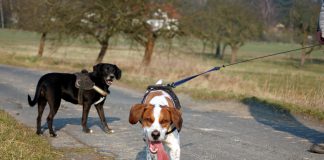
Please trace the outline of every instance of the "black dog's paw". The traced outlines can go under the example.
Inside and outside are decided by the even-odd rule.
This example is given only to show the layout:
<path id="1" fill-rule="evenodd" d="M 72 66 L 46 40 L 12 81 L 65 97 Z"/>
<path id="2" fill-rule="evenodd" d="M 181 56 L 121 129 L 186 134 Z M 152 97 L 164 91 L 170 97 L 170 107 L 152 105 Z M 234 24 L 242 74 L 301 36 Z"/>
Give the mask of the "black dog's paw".
<path id="1" fill-rule="evenodd" d="M 88 133 L 93 133 L 93 131 L 92 130 L 88 128 L 84 128 L 83 131 L 83 132 Z"/>
<path id="2" fill-rule="evenodd" d="M 49 136 L 53 137 L 57 137 L 57 134 L 53 132 L 49 134 L 51 135 Z"/>
<path id="3" fill-rule="evenodd" d="M 43 132 L 41 130 L 37 130 L 36 133 L 38 135 L 43 135 Z"/>
<path id="4" fill-rule="evenodd" d="M 115 132 L 113 129 L 106 129 L 104 130 L 107 134 L 111 134 Z"/>

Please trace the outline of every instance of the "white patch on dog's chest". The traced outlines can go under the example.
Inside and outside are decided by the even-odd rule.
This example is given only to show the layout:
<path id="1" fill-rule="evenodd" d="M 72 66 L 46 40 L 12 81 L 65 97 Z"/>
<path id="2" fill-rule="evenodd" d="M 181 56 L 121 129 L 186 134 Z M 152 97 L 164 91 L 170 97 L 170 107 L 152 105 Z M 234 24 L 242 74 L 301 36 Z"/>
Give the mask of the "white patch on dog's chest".
<path id="1" fill-rule="evenodd" d="M 94 105 L 96 105 L 100 103 L 104 100 L 105 100 L 105 97 L 101 97 L 99 100 L 94 103 Z"/>

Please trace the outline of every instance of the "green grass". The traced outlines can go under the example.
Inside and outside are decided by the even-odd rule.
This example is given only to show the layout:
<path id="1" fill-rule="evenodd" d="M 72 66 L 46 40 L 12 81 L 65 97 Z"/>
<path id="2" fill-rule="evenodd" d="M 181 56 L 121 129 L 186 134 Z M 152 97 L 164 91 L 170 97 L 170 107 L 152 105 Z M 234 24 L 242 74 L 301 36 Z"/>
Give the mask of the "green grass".
<path id="1" fill-rule="evenodd" d="M 256 97 L 263 100 L 291 108 L 291 112 L 304 113 L 322 119 L 320 115 L 324 110 L 324 58 L 323 49 L 318 49 L 312 53 L 310 58 L 302 68 L 299 64 L 300 53 L 296 52 L 229 67 L 220 70 L 197 78 L 177 88 L 176 91 L 186 93 L 197 99 L 221 100 L 241 100 L 248 97 Z M 107 54 L 104 59 L 104 62 L 113 63 L 117 64 L 123 71 L 122 84 L 134 88 L 144 91 L 147 85 L 154 84 L 157 80 L 162 79 L 166 82 L 172 82 L 183 78 L 229 62 L 230 48 L 226 52 L 225 60 L 219 60 L 215 59 L 213 53 L 214 49 L 207 48 L 206 53 L 201 53 L 202 49 L 201 42 L 194 39 L 190 39 L 185 41 L 175 40 L 173 49 L 169 52 L 168 46 L 160 42 L 156 46 L 151 66 L 147 67 L 140 66 L 143 53 L 143 49 L 140 45 L 135 45 L 130 49 L 130 41 L 121 37 L 114 37 Z M 68 72 L 72 72 L 79 71 L 83 68 L 91 70 L 99 50 L 99 45 L 92 41 L 86 43 L 78 40 L 66 43 L 62 46 L 54 49 L 47 43 L 44 55 L 41 59 L 36 56 L 40 35 L 28 32 L 20 32 L 9 30 L 0 30 L 0 63 L 36 68 L 44 68 Z M 238 60 L 243 60 L 255 57 L 297 48 L 301 45 L 293 44 L 277 43 L 249 42 L 240 49 L 238 55 Z"/>
<path id="2" fill-rule="evenodd" d="M 52 148 L 44 137 L 37 136 L 34 131 L 31 130 L 16 122 L 13 118 L 3 111 L 0 110 L 0 151 L 1 159 L 5 160 L 14 159 L 57 159 L 63 156 L 63 152 Z"/>

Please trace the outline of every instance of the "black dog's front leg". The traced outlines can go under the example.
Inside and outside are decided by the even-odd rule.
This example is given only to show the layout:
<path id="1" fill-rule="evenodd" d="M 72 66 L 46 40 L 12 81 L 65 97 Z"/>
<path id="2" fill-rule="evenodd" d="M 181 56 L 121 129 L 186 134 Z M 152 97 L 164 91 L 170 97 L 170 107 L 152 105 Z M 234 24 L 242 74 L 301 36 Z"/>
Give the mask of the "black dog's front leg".
<path id="1" fill-rule="evenodd" d="M 87 133 L 91 133 L 92 132 L 87 126 L 87 122 L 88 116 L 91 106 L 91 104 L 85 103 L 83 103 L 83 109 L 82 118 L 82 122 L 83 132 Z"/>
<path id="2" fill-rule="evenodd" d="M 109 127 L 106 121 L 106 120 L 103 107 L 103 103 L 102 103 L 95 105 L 95 106 L 101 121 L 103 128 L 106 133 L 113 133 L 114 131 L 110 128 Z"/>

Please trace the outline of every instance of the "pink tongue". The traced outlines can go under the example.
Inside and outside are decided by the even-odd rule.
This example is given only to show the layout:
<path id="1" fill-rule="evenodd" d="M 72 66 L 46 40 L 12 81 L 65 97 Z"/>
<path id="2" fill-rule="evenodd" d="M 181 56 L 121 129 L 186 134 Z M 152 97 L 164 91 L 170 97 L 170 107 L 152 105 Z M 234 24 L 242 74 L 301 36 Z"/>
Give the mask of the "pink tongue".
<path id="1" fill-rule="evenodd" d="M 165 150 L 164 149 L 163 144 L 160 142 L 150 142 L 149 147 L 151 153 L 156 154 L 157 154 L 158 160 L 169 160 L 168 156 Z"/>

